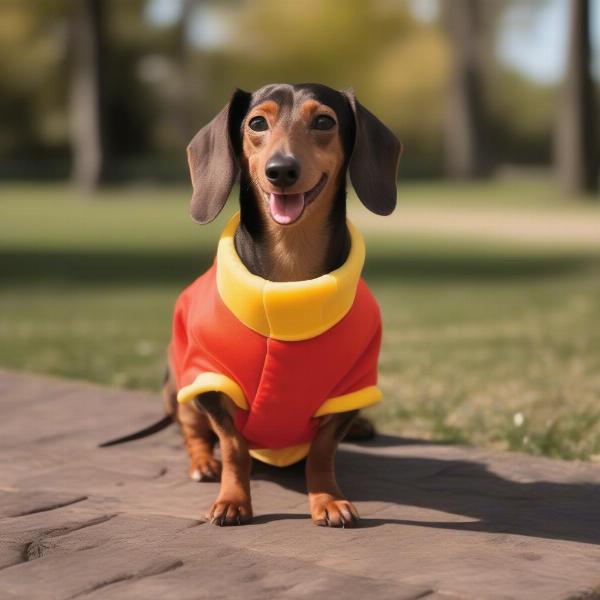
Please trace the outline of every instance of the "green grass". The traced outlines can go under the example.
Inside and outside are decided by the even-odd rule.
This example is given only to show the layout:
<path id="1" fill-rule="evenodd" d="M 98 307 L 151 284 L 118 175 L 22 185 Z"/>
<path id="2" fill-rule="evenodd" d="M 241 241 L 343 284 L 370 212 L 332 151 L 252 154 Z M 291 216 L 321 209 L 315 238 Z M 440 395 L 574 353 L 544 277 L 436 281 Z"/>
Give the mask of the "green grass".
<path id="1" fill-rule="evenodd" d="M 370 412 L 382 429 L 413 437 L 473 443 L 566 458 L 589 458 L 600 453 L 600 252 L 595 248 L 520 245 L 443 235 L 399 234 L 384 228 L 368 235 L 366 277 L 382 306 L 384 333 L 380 381 L 386 400 Z M 79 378 L 130 388 L 158 389 L 162 378 L 173 303 L 179 290 L 210 263 L 226 214 L 213 225 L 201 229 L 187 217 L 188 188 L 118 188 L 93 201 L 79 199 L 64 187 L 8 186 L 0 190 L 0 367 Z M 438 207 L 464 205 L 520 208 L 587 214 L 598 208 L 562 203 L 551 185 L 543 181 L 516 181 L 470 186 L 419 184 L 401 187 L 402 203 Z"/>

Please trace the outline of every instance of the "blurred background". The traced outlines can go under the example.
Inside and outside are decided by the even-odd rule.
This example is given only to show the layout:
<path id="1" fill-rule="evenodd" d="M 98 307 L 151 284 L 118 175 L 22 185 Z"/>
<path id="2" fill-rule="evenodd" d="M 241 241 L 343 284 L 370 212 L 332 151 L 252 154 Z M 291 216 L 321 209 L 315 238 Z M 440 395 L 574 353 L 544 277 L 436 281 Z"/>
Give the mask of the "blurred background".
<path id="1" fill-rule="evenodd" d="M 0 367 L 85 379 L 120 387 L 160 389 L 173 302 L 179 290 L 211 263 L 220 229 L 235 207 L 235 198 L 214 226 L 193 226 L 186 211 L 190 193 L 184 149 L 194 133 L 222 107 L 235 87 L 252 90 L 271 82 L 321 82 L 337 88 L 353 87 L 358 98 L 396 133 L 404 145 L 399 184 L 399 208 L 391 218 L 370 216 L 351 196 L 350 215 L 367 236 L 366 278 L 381 302 L 385 328 L 380 376 L 386 400 L 370 413 L 383 429 L 410 437 L 481 444 L 567 458 L 600 459 L 600 223 L 599 162 L 600 0 L 127 0 L 0 0 Z"/>

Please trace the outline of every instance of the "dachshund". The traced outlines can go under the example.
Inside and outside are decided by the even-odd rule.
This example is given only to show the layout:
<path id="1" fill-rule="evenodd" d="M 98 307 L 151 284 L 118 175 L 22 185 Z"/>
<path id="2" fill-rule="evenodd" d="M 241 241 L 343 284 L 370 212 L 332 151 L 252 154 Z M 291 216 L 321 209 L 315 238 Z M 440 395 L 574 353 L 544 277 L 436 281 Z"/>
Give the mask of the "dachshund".
<path id="1" fill-rule="evenodd" d="M 191 216 L 198 224 L 210 223 L 221 212 L 239 176 L 239 213 L 230 221 L 220 241 L 214 266 L 185 290 L 176 303 L 168 368 L 162 392 L 168 416 L 142 432 L 103 444 L 108 445 L 148 435 L 174 420 L 179 424 L 190 459 L 190 477 L 197 481 L 220 481 L 220 491 L 206 518 L 220 526 L 248 523 L 252 517 L 250 481 L 252 457 L 281 467 L 304 458 L 310 513 L 314 525 L 351 528 L 360 520 L 356 508 L 345 498 L 336 481 L 334 462 L 337 446 L 354 424 L 356 437 L 373 434 L 369 422 L 357 416 L 360 409 L 380 400 L 375 378 L 382 326 L 377 305 L 360 276 L 364 258 L 362 239 L 346 217 L 346 175 L 364 206 L 377 215 L 389 215 L 396 206 L 396 181 L 401 145 L 392 132 L 361 104 L 351 91 L 337 91 L 321 84 L 271 84 L 251 93 L 238 89 L 217 116 L 196 134 L 186 150 L 192 183 Z M 219 441 L 221 462 L 212 451 Z"/>

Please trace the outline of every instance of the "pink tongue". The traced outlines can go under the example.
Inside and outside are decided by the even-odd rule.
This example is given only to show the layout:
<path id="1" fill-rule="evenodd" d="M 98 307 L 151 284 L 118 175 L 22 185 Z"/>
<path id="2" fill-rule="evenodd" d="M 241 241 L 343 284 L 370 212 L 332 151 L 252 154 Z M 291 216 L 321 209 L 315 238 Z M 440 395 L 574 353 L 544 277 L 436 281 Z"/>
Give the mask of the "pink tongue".
<path id="1" fill-rule="evenodd" d="M 304 206 L 304 194 L 280 194 L 270 193 L 269 198 L 269 204 L 271 215 L 277 223 L 284 224 L 288 224 L 293 222 L 299 218 L 302 213 Z"/>

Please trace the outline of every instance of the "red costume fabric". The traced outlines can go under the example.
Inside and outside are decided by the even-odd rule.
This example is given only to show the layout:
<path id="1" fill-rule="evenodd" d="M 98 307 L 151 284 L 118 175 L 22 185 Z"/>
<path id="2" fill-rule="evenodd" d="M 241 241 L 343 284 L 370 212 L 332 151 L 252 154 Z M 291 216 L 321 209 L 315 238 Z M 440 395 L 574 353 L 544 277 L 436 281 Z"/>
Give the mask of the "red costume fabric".
<path id="1" fill-rule="evenodd" d="M 170 360 L 179 392 L 179 402 L 191 401 L 199 393 L 212 389 L 229 394 L 237 406 L 235 425 L 251 448 L 274 451 L 255 454 L 258 459 L 282 466 L 305 456 L 318 426 L 317 416 L 359 408 L 378 402 L 381 394 L 377 388 L 377 364 L 381 338 L 381 321 L 378 305 L 362 278 L 355 282 L 356 290 L 350 308 L 341 319 L 316 336 L 290 341 L 279 339 L 256 331 L 240 320 L 225 303 L 219 291 L 218 278 L 219 261 L 225 259 L 220 252 L 212 267 L 183 291 L 177 300 L 174 313 Z M 295 446 L 297 451 L 277 456 L 277 451 Z M 245 289 L 243 282 L 239 290 L 242 295 Z"/>

